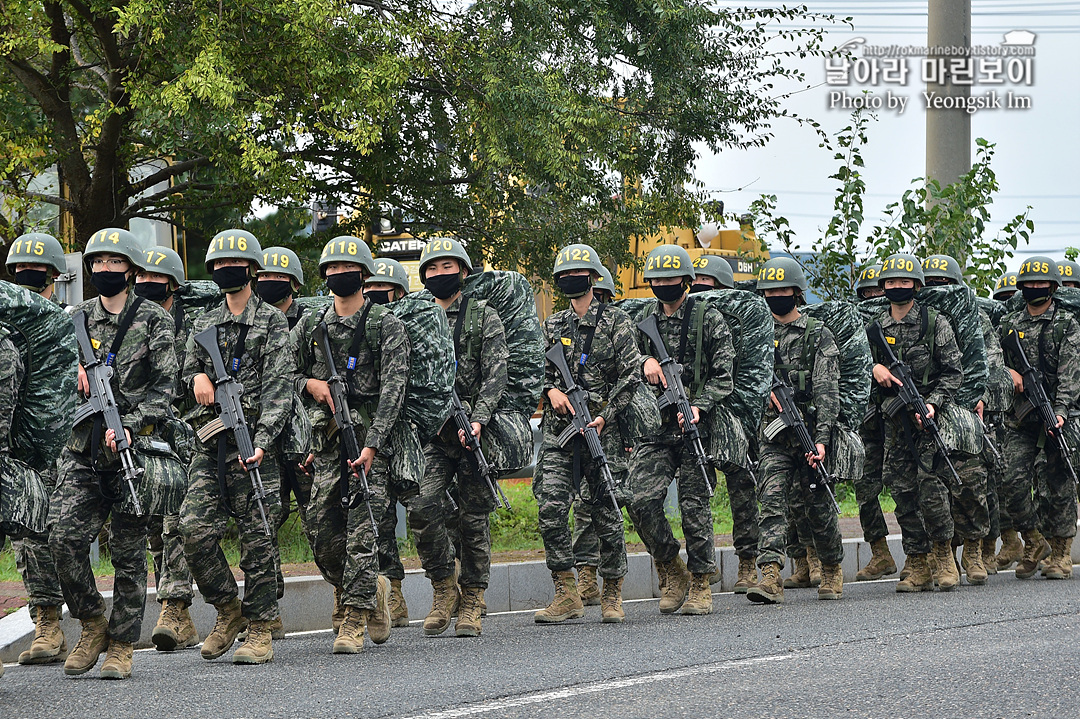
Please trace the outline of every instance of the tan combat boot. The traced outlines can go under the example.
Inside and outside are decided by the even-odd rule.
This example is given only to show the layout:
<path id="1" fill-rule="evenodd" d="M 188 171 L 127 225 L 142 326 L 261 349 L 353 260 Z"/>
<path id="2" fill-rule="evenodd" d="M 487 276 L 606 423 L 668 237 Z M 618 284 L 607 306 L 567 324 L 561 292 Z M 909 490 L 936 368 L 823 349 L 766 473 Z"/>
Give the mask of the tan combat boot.
<path id="1" fill-rule="evenodd" d="M 181 600 L 165 599 L 163 603 L 157 624 L 153 631 L 151 639 L 157 650 L 165 652 L 186 648 L 198 644 L 199 640 L 198 634 L 190 617 L 186 603 Z"/>
<path id="2" fill-rule="evenodd" d="M 230 602 L 216 605 L 218 614 L 213 629 L 205 639 L 201 651 L 201 656 L 205 659 L 210 660 L 217 659 L 230 649 L 240 631 L 248 625 L 247 619 L 242 616 L 241 604 L 239 598 L 233 598 Z"/>
<path id="3" fill-rule="evenodd" d="M 988 575 L 994 575 L 998 572 L 995 556 L 997 539 L 990 537 L 985 537 L 982 541 L 981 556 L 983 560 L 983 566 Z"/>
<path id="4" fill-rule="evenodd" d="M 1046 579 L 1064 579 L 1071 578 L 1072 570 L 1071 548 L 1072 542 L 1072 537 L 1056 537 L 1049 540 L 1052 551 L 1049 559 L 1043 568 L 1042 573 Z"/>
<path id="5" fill-rule="evenodd" d="M 888 575 L 897 573 L 897 567 L 888 546 L 887 538 L 881 538 L 870 543 L 872 556 L 867 565 L 858 571 L 855 578 L 856 581 L 865 581 L 876 580 Z"/>
<path id="6" fill-rule="evenodd" d="M 345 606 L 342 598 L 343 596 L 341 587 L 335 587 L 334 592 L 334 607 L 332 615 L 332 625 L 335 632 L 338 631 L 344 619 L 345 610 Z"/>
<path id="7" fill-rule="evenodd" d="M 1050 554 L 1049 544 L 1038 530 L 1032 529 L 1023 532 L 1024 549 L 1022 557 L 1017 563 L 1015 573 L 1018 579 L 1027 579 L 1033 576 L 1038 570 L 1040 562 Z"/>
<path id="8" fill-rule="evenodd" d="M 951 591 L 959 585 L 960 579 L 959 572 L 956 565 L 955 556 L 951 541 L 934 542 L 933 553 L 937 561 L 937 566 L 932 575 L 940 591 Z"/>
<path id="9" fill-rule="evenodd" d="M 366 617 L 367 632 L 375 645 L 383 644 L 389 639 L 391 631 L 391 620 L 389 607 L 390 583 L 384 575 L 377 575 L 376 608 L 367 610 Z"/>
<path id="10" fill-rule="evenodd" d="M 981 539 L 965 540 L 962 554 L 965 571 L 969 584 L 976 585 L 985 585 L 987 581 L 987 572 L 984 566 L 982 556 L 982 548 L 983 544 Z"/>
<path id="11" fill-rule="evenodd" d="M 584 617 L 584 606 L 577 588 L 575 576 L 573 571 L 553 571 L 552 576 L 555 587 L 555 593 L 552 602 L 546 607 L 534 613 L 534 622 L 539 623 L 560 623 L 567 620 Z"/>
<path id="12" fill-rule="evenodd" d="M 406 627 L 409 623 L 408 608 L 402 590 L 402 581 L 394 578 L 391 582 L 391 591 L 389 603 L 390 609 L 391 623 L 393 627 Z"/>
<path id="13" fill-rule="evenodd" d="M 781 565 L 777 562 L 771 562 L 760 568 L 762 578 L 758 585 L 748 590 L 747 597 L 750 601 L 757 603 L 774 604 L 783 603 L 783 584 L 780 577 Z"/>
<path id="14" fill-rule="evenodd" d="M 1009 569 L 1016 563 L 1021 560 L 1024 554 L 1024 546 L 1020 540 L 1016 531 L 1012 530 L 1003 530 L 1001 535 L 1002 545 L 1000 550 L 993 560 L 998 571 L 1003 571 Z"/>
<path id="15" fill-rule="evenodd" d="M 842 598 L 843 592 L 843 572 L 840 564 L 828 565 L 823 564 L 822 569 L 823 578 L 822 582 L 818 588 L 818 600 L 837 600 Z"/>
<path id="16" fill-rule="evenodd" d="M 452 575 L 441 580 L 432 580 L 433 596 L 431 609 L 423 624 L 424 635 L 433 636 L 441 634 L 449 627 L 451 619 L 458 611 L 461 600 L 460 592 L 455 577 Z"/>
<path id="17" fill-rule="evenodd" d="M 712 613 L 713 599 L 710 586 L 708 581 L 709 575 L 705 574 L 693 574 L 687 599 L 680 610 L 683 615 L 707 615 Z"/>
<path id="18" fill-rule="evenodd" d="M 665 581 L 659 604 L 660 613 L 665 614 L 675 613 L 685 602 L 689 588 L 691 575 L 681 557 L 677 555 L 672 560 L 662 563 L 664 567 Z"/>
<path id="19" fill-rule="evenodd" d="M 603 579 L 603 591 L 600 603 L 603 623 L 622 623 L 626 617 L 622 605 L 621 589 L 624 579 L 621 577 L 617 579 Z"/>
<path id="20" fill-rule="evenodd" d="M 809 567 L 810 584 L 815 587 L 820 586 L 822 579 L 822 565 L 820 560 L 814 547 L 807 547 L 807 553 L 806 557 Z"/>
<path id="21" fill-rule="evenodd" d="M 905 562 L 905 568 L 909 574 L 896 585 L 896 593 L 907 593 L 927 591 L 934 591 L 934 578 L 929 566 L 927 553 L 926 554 L 908 555 Z"/>
<path id="22" fill-rule="evenodd" d="M 734 594 L 745 594 L 751 587 L 756 586 L 758 577 L 755 557 L 739 557 L 739 562 L 737 580 L 733 588 Z M 719 577 L 715 580 L 710 576 L 710 584 L 715 584 Z M 719 568 L 716 574 L 719 575 Z"/>
<path id="23" fill-rule="evenodd" d="M 365 618 L 366 614 L 364 610 L 350 605 L 346 605 L 342 622 L 335 638 L 332 651 L 335 654 L 357 654 L 363 650 L 364 640 Z"/>
<path id="24" fill-rule="evenodd" d="M 88 619 L 80 620 L 81 626 L 81 632 L 79 640 L 67 658 L 64 665 L 64 672 L 68 675 L 79 675 L 87 672 L 95 666 L 99 656 L 107 650 L 109 645 L 108 630 L 108 623 L 102 614 Z"/>
<path id="25" fill-rule="evenodd" d="M 251 621 L 249 624 L 247 640 L 234 652 L 232 660 L 234 664 L 243 665 L 253 665 L 262 664 L 272 661 L 274 654 L 272 644 L 272 636 L 268 621 Z"/>
<path id="26" fill-rule="evenodd" d="M 911 574 L 910 561 L 910 557 L 905 554 L 905 559 L 904 564 L 901 570 L 898 577 L 901 581 L 907 578 Z"/>
<path id="27" fill-rule="evenodd" d="M 52 606 L 38 606 L 37 613 L 34 639 L 30 648 L 19 655 L 18 662 L 23 665 L 52 663 L 62 660 L 67 652 L 66 640 L 60 626 L 60 607 Z"/>
<path id="28" fill-rule="evenodd" d="M 133 656 L 133 643 L 110 640 L 106 658 L 100 671 L 100 678 L 104 679 L 121 680 L 131 677 Z"/>
<path id="29" fill-rule="evenodd" d="M 486 602 L 484 598 L 485 589 L 481 588 L 479 591 L 479 601 L 481 613 L 481 617 L 487 616 L 487 607 Z"/>
<path id="30" fill-rule="evenodd" d="M 792 574 L 783 582 L 784 589 L 807 588 L 811 587 L 809 569 L 809 563 L 805 557 L 793 558 Z"/>
<path id="31" fill-rule="evenodd" d="M 585 606 L 596 606 L 601 604 L 601 594 L 597 579 L 597 568 L 589 565 L 580 565 L 577 569 L 577 576 L 578 588 L 582 601 Z"/>
<path id="32" fill-rule="evenodd" d="M 469 587 L 463 590 L 461 602 L 455 625 L 455 634 L 459 637 L 480 637 L 482 630 L 481 605 L 482 589 Z"/>

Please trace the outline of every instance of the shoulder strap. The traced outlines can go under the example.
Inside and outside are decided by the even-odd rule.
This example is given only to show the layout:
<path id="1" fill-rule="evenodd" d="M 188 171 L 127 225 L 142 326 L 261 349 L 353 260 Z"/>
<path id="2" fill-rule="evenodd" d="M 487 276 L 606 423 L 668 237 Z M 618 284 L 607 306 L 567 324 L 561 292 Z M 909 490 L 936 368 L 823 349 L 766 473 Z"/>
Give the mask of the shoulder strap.
<path id="1" fill-rule="evenodd" d="M 105 359 L 105 364 L 111 366 L 114 364 L 116 356 L 140 306 L 146 299 L 140 296 L 136 297 L 128 309 L 120 319 L 117 333 Z"/>
<path id="2" fill-rule="evenodd" d="M 693 305 L 693 317 L 691 321 L 695 331 L 695 343 L 694 376 L 691 393 L 695 398 L 702 386 L 702 380 L 704 361 L 704 349 L 703 345 L 704 335 L 704 316 L 708 303 L 695 301 Z"/>
<path id="3" fill-rule="evenodd" d="M 175 311 L 174 318 L 175 320 L 174 335 L 179 336 L 183 329 L 184 313 L 184 306 L 182 302 L 177 299 L 174 299 L 174 305 Z"/>
<path id="4" fill-rule="evenodd" d="M 363 309 L 353 334 L 353 338 L 349 350 L 349 354 L 347 359 L 346 370 L 350 378 L 355 372 L 357 365 L 357 360 L 360 350 L 362 341 L 366 338 L 368 339 L 369 346 L 375 347 L 378 342 L 372 343 L 370 337 L 367 337 L 367 319 L 371 309 L 375 303 L 368 303 Z"/>
<path id="5" fill-rule="evenodd" d="M 461 356 L 460 342 L 462 333 L 471 309 L 474 304 L 469 297 L 463 296 L 460 305 L 454 331 L 453 340 L 455 351 L 455 357 L 460 358 Z"/>
<path id="6" fill-rule="evenodd" d="M 578 361 L 578 383 L 584 387 L 586 386 L 583 379 L 584 366 L 590 353 L 596 331 L 599 327 L 604 311 L 608 305 L 599 302 L 596 315 L 595 324 L 587 330 L 583 337 L 582 351 L 579 356 Z"/>
<path id="7" fill-rule="evenodd" d="M 688 296 L 685 302 L 683 319 L 680 334 L 680 341 L 676 361 L 681 364 L 684 362 L 687 341 L 690 329 L 693 322 L 693 312 L 696 302 L 692 296 Z M 699 336 L 701 333 L 700 326 L 695 327 Z"/>

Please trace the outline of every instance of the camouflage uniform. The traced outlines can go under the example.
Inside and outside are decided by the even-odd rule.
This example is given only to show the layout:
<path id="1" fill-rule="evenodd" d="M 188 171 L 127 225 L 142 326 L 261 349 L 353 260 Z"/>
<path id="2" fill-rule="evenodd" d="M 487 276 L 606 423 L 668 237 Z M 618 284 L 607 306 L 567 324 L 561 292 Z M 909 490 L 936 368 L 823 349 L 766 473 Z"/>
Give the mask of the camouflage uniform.
<path id="1" fill-rule="evenodd" d="M 556 414 L 549 403 L 545 403 L 542 422 L 543 437 L 532 488 L 538 504 L 540 530 L 544 541 L 547 567 L 553 571 L 571 571 L 575 565 L 568 522 L 576 481 L 574 474 L 576 450 L 580 461 L 580 484 L 583 499 L 592 503 L 592 517 L 601 547 L 599 574 L 606 579 L 618 579 L 626 575 L 626 555 L 622 516 L 611 505 L 598 470 L 578 439 L 565 449 L 557 444 L 557 437 L 569 423 L 568 417 Z M 544 321 L 543 330 L 547 344 L 561 342 L 570 367 L 579 373 L 581 386 L 589 389 L 590 411 L 594 417 L 604 416 L 605 426 L 601 435 L 614 430 L 616 417 L 630 402 L 637 383 L 641 380 L 642 359 L 637 349 L 634 325 L 626 312 L 607 305 L 598 325 L 597 316 L 601 304 L 595 300 L 580 319 L 572 308 L 555 313 Z M 545 365 L 545 391 L 565 386 L 562 378 L 548 361 Z M 582 332 L 593 332 L 593 343 L 585 365 L 578 364 L 585 342 Z"/>
<path id="2" fill-rule="evenodd" d="M 866 451 L 861 478 L 853 484 L 859 509 L 859 517 L 865 542 L 870 543 L 888 537 L 889 531 L 881 506 L 880 495 L 885 487 L 882 480 L 884 456 L 884 445 L 886 432 L 885 421 L 879 408 L 872 401 L 868 413 L 860 429 L 860 435 Z"/>
<path id="3" fill-rule="evenodd" d="M 459 583 L 463 587 L 487 588 L 491 551 L 489 514 L 494 508 L 494 501 L 486 484 L 476 471 L 471 455 L 460 445 L 455 424 L 448 422 L 424 448 L 425 470 L 419 494 L 410 507 L 410 524 L 416 537 L 418 554 L 429 579 L 440 582 L 454 572 L 455 551 L 446 531 L 446 492 L 457 474 L 456 492 L 459 507 L 458 520 L 461 542 L 461 571 Z M 482 300 L 469 300 L 476 303 L 479 316 L 478 337 L 468 337 L 469 327 L 465 326 L 457 352 L 455 387 L 472 421 L 487 426 L 506 388 L 508 352 L 502 323 L 497 313 Z M 461 314 L 463 300 L 460 296 L 445 311 L 453 336 L 459 323 L 467 321 Z M 477 347 L 474 352 L 465 352 L 465 345 Z"/>
<path id="4" fill-rule="evenodd" d="M 391 438 L 393 427 L 402 417 L 412 349 L 403 322 L 392 313 L 366 299 L 360 310 L 347 317 L 339 317 L 333 308 L 308 314 L 296 327 L 300 366 L 295 388 L 302 391 L 308 378 L 327 379 L 330 374 L 321 350 L 313 347 L 314 332 L 320 322 L 326 321 L 337 368 L 346 376 L 351 410 L 360 446 L 376 448 L 376 455 L 367 477 L 373 514 L 377 522 L 388 510 L 389 457 L 392 453 Z M 339 482 L 344 468 L 339 437 L 326 438 L 332 415 L 327 405 L 319 404 L 311 408 L 314 458 L 312 493 L 305 514 L 315 560 L 325 580 L 342 590 L 342 604 L 375 611 L 378 561 L 374 532 L 364 502 L 347 510 L 342 508 Z M 365 327 L 360 329 L 362 336 L 354 372 L 347 371 L 349 350 L 362 317 L 368 324 L 377 322 L 378 342 L 374 347 L 369 344 Z M 351 493 L 359 492 L 359 480 L 350 475 Z"/>
<path id="5" fill-rule="evenodd" d="M 920 459 L 916 462 L 899 423 L 887 421 L 883 466 L 883 483 L 891 488 L 896 507 L 896 517 L 902 531 L 904 552 L 908 555 L 922 555 L 930 552 L 932 542 L 952 542 L 954 527 L 950 506 L 949 471 L 942 460 L 935 461 L 936 445 L 929 434 L 918 429 L 915 419 L 911 417 L 913 440 Z M 963 375 L 960 351 L 952 328 L 946 316 L 940 313 L 936 318 L 932 357 L 929 337 L 917 342 L 923 333 L 921 305 L 916 300 L 903 319 L 896 322 L 887 308 L 878 318 L 886 336 L 896 339 L 893 348 L 898 358 L 909 365 L 925 401 L 939 409 L 952 400 L 953 395 L 960 386 Z M 875 361 L 881 360 L 875 349 Z"/>
<path id="6" fill-rule="evenodd" d="M 1007 415 L 1004 454 L 1007 464 L 1003 493 L 1014 529 L 1023 532 L 1038 528 L 1046 538 L 1074 537 L 1076 533 L 1077 511 L 1075 488 L 1061 457 L 1056 441 L 1047 437 L 1036 412 L 1032 412 L 1023 421 L 1017 421 L 1014 415 Z M 1001 321 L 1000 333 L 1003 339 L 1012 331 L 1018 332 L 1029 363 L 1043 373 L 1047 393 L 1054 407 L 1054 413 L 1069 420 L 1070 411 L 1075 412 L 1080 389 L 1080 326 L 1070 314 L 1058 308 L 1056 299 L 1053 306 L 1038 316 L 1031 316 L 1026 308 L 1007 314 Z M 1004 358 L 1007 365 L 1015 370 L 1020 364 L 1007 352 Z M 1046 462 L 1040 467 L 1035 463 L 1041 449 Z M 1033 488 L 1038 506 L 1032 500 Z"/>
<path id="7" fill-rule="evenodd" d="M 108 632 L 110 638 L 131 644 L 139 639 L 146 595 L 146 518 L 135 516 L 120 470 L 120 459 L 109 451 L 102 436 L 93 438 L 90 420 L 75 428 L 59 460 L 59 482 L 51 500 L 50 517 L 54 523 L 49 537 L 63 594 L 72 617 L 88 620 L 104 614 L 105 602 L 97 589 L 89 557 L 89 547 L 111 514 L 110 554 L 115 571 L 114 596 Z M 111 385 L 125 426 L 135 435 L 159 434 L 174 394 L 177 364 L 173 347 L 174 336 L 171 317 L 157 304 L 145 300 L 139 307 L 117 353 Z M 98 297 L 81 303 L 77 308 L 86 312 L 89 333 L 99 357 L 104 357 L 113 343 L 121 319 L 136 299 L 135 294 L 129 294 L 123 310 L 117 316 L 107 312 Z M 102 495 L 101 486 L 105 486 L 109 495 L 120 498 L 114 503 Z"/>
<path id="8" fill-rule="evenodd" d="M 573 522 L 572 542 L 575 566 L 583 566 L 598 567 L 600 560 L 600 544 L 592 516 L 592 506 L 579 497 L 573 501 Z M 616 420 L 611 430 L 602 433 L 602 441 L 609 466 L 616 484 L 616 494 L 621 506 L 627 506 L 629 498 L 627 494 L 628 489 L 629 455 L 633 440 L 625 435 L 622 420 Z"/>
<path id="9" fill-rule="evenodd" d="M 17 407 L 24 377 L 24 369 L 22 359 L 16 346 L 10 338 L 8 330 L 0 324 L 0 455 L 10 451 L 10 436 L 14 414 Z M 4 546 L 5 536 L 0 530 L 0 547 Z M 41 605 L 44 606 L 58 606 L 60 602 L 55 605 Z"/>
<path id="10" fill-rule="evenodd" d="M 238 596 L 238 587 L 220 545 L 230 515 L 236 519 L 240 543 L 240 564 L 245 576 L 243 616 L 252 621 L 270 621 L 278 618 L 276 569 L 277 555 L 276 536 L 267 537 L 262 527 L 258 503 L 254 500 L 250 476 L 239 464 L 237 447 L 231 432 L 226 429 L 206 443 L 198 440 L 189 470 L 189 487 L 180 511 L 180 527 L 189 568 L 207 602 L 216 606 L 229 603 Z M 295 368 L 287 326 L 283 314 L 252 293 L 240 316 L 233 316 L 226 301 L 195 319 L 192 335 L 215 325 L 218 329 L 218 346 L 227 368 L 236 349 L 243 326 L 249 327 L 235 377 L 243 386 L 242 403 L 249 429 L 253 434 L 253 446 L 265 450 L 259 470 L 266 494 L 265 507 L 272 531 L 277 525 L 280 509 L 276 440 L 292 408 L 290 379 Z M 196 374 L 204 373 L 216 380 L 208 353 L 190 337 L 187 345 L 183 379 L 185 388 L 192 388 Z M 192 426 L 199 427 L 215 418 L 214 408 L 198 405 L 191 415 Z M 219 474 L 224 473 L 224 498 L 219 483 Z"/>
<path id="11" fill-rule="evenodd" d="M 711 487 L 705 487 L 693 454 L 685 445 L 674 406 L 662 412 L 662 434 L 640 440 L 631 455 L 629 480 L 636 526 L 647 548 L 657 562 L 668 563 L 678 555 L 680 546 L 672 531 L 663 506 L 672 477 L 677 481 L 681 520 L 687 548 L 687 569 L 694 574 L 711 574 L 716 571 L 712 513 L 709 502 Z M 684 367 L 683 380 L 692 404 L 700 410 L 699 432 L 706 433 L 706 416 L 732 392 L 732 367 L 735 357 L 730 330 L 721 313 L 711 306 L 705 310 L 699 327 L 692 326 L 693 300 L 687 297 L 673 314 L 667 316 L 658 302 L 655 312 L 661 337 L 671 356 Z M 639 349 L 646 356 L 653 354 L 654 349 L 648 339 L 638 332 Z M 694 386 L 695 363 L 701 360 L 703 380 L 700 386 Z M 695 357 L 698 332 L 703 335 L 702 349 L 704 358 Z M 685 342 L 681 341 L 684 325 L 690 323 Z"/>

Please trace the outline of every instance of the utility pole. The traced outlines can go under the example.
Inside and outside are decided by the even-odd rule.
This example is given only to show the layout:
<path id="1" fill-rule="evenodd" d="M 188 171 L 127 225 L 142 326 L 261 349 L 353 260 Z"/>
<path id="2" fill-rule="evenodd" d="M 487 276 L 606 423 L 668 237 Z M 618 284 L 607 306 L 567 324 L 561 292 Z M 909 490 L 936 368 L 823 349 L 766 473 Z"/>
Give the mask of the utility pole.
<path id="1" fill-rule="evenodd" d="M 952 183 L 971 169 L 971 144 L 970 115 L 962 109 L 935 109 L 928 107 L 926 113 L 926 177 L 936 179 L 942 187 Z M 941 48 L 971 48 L 971 0 L 928 0 L 928 44 L 932 51 Z M 933 78 L 939 82 L 927 83 L 926 92 L 932 96 L 966 99 L 970 97 L 970 85 L 956 85 L 950 81 L 949 65 L 954 60 L 970 62 L 970 56 L 948 55 L 933 51 L 928 59 L 944 61 L 945 74 Z"/>

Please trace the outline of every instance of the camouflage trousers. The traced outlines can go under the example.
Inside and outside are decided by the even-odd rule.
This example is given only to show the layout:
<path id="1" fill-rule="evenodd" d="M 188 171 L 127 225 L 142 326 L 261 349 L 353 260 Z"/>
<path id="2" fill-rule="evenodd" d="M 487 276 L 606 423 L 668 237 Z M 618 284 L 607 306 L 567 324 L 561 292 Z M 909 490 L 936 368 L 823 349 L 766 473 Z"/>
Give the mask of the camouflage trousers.
<path id="1" fill-rule="evenodd" d="M 460 551 L 460 584 L 465 587 L 486 588 L 489 580 L 491 556 L 490 515 L 495 506 L 491 492 L 483 478 L 474 470 L 468 454 L 459 444 L 447 442 L 438 437 L 427 444 L 424 450 L 425 468 L 419 496 L 411 501 L 409 520 L 417 543 L 418 553 L 427 576 L 434 582 L 444 579 L 453 573 L 456 550 Z M 453 513 L 446 495 L 447 490 L 455 484 L 456 476 L 457 527 L 460 545 L 457 550 L 447 530 L 447 522 Z"/>
<path id="2" fill-rule="evenodd" d="M 60 479 L 51 499 L 50 517 L 53 521 L 49 539 L 63 596 L 72 617 L 86 620 L 105 613 L 104 599 L 97 589 L 89 554 L 90 547 L 111 515 L 110 557 L 115 571 L 112 609 L 109 620 L 108 636 L 119 641 L 135 643 L 140 637 L 146 594 L 146 518 L 113 510 L 114 504 L 101 495 L 98 473 L 92 468 L 88 457 L 65 449 L 60 458 Z M 105 479 L 113 486 L 122 485 L 117 471 L 105 474 Z"/>
<path id="3" fill-rule="evenodd" d="M 735 554 L 741 558 L 751 559 L 756 558 L 760 539 L 759 514 L 756 483 L 753 475 L 747 468 L 735 467 L 724 473 L 733 525 L 732 538 Z"/>
<path id="4" fill-rule="evenodd" d="M 575 499 L 574 456 L 573 446 L 567 449 L 545 443 L 540 450 L 531 489 L 538 503 L 539 528 L 544 542 L 547 568 L 553 571 L 567 571 L 573 569 L 575 563 L 569 519 L 572 503 Z M 598 572 L 602 578 L 617 579 L 625 576 L 627 569 L 626 549 L 622 514 L 613 507 L 597 466 L 589 460 L 587 451 L 581 446 L 579 460 L 581 498 L 590 505 L 590 515 L 600 548 Z"/>
<path id="5" fill-rule="evenodd" d="M 710 487 L 706 485 L 692 454 L 685 446 L 680 437 L 667 437 L 662 439 L 640 442 L 631 454 L 629 480 L 634 523 L 650 554 L 659 562 L 669 562 L 679 554 L 680 544 L 674 537 L 664 506 L 668 488 L 672 480 L 676 481 L 681 521 L 687 552 L 687 567 L 693 574 L 711 574 L 716 571 L 713 520 L 710 504 Z M 716 473 L 710 470 L 713 483 Z"/>
<path id="6" fill-rule="evenodd" d="M 1018 427 L 1007 424 L 1004 454 L 1007 466 L 1002 494 L 1015 530 L 1022 531 L 1038 529 L 1047 537 L 1074 537 L 1076 533 L 1077 511 L 1076 488 L 1061 457 L 1056 440 L 1046 437 L 1038 421 L 1026 422 Z M 1040 467 L 1037 462 L 1040 453 L 1045 456 L 1045 463 Z"/>
<path id="7" fill-rule="evenodd" d="M 342 591 L 344 604 L 363 609 L 375 609 L 379 564 L 375 530 L 365 502 L 359 501 L 362 491 L 359 479 L 350 474 L 350 492 L 355 505 L 347 508 L 342 505 L 340 484 L 343 468 L 336 442 L 325 450 L 315 454 L 312 492 L 306 511 L 306 520 L 316 564 L 325 580 Z M 377 455 L 367 478 L 372 516 L 377 522 L 387 511 L 388 464 L 385 456 Z"/>
<path id="8" fill-rule="evenodd" d="M 952 480 L 948 468 L 940 458 L 935 458 L 936 446 L 930 436 L 915 429 L 913 438 L 919 461 L 915 459 L 899 427 L 891 427 L 884 448 L 883 482 L 891 488 L 896 507 L 896 517 L 902 531 L 902 545 L 906 555 L 926 554 L 931 550 L 933 542 L 952 541 L 954 532 L 949 484 Z"/>
<path id="9" fill-rule="evenodd" d="M 579 497 L 574 500 L 572 507 L 573 520 L 572 543 L 575 565 L 598 567 L 600 560 L 600 544 L 592 516 L 592 506 Z M 610 458 L 614 455 L 605 448 L 609 459 L 609 464 L 616 486 L 616 496 L 621 506 L 625 507 L 629 510 L 628 465 L 626 461 L 616 461 Z"/>
<path id="10" fill-rule="evenodd" d="M 310 499 L 312 481 L 311 477 L 299 469 L 296 462 L 279 456 L 278 464 L 281 481 L 280 494 L 281 510 L 276 528 L 279 533 L 292 514 L 291 504 L 295 497 L 297 512 L 303 534 L 311 545 L 311 538 L 305 522 L 305 514 L 306 506 Z M 284 596 L 285 583 L 281 568 L 280 549 L 277 554 L 276 570 L 277 590 L 277 596 L 280 600 Z"/>
<path id="11" fill-rule="evenodd" d="M 259 468 L 266 496 L 264 501 L 272 536 L 265 535 L 257 502 L 254 498 L 250 476 L 240 467 L 235 446 L 229 441 L 225 464 L 225 499 L 228 509 L 223 504 L 218 477 L 218 453 L 200 449 L 195 452 L 188 471 L 189 485 L 180 512 L 179 528 L 184 541 L 184 552 L 191 573 L 205 601 L 214 605 L 224 604 L 239 596 L 238 587 L 220 544 L 225 533 L 230 515 L 235 517 L 240 543 L 240 567 L 244 574 L 243 616 L 254 621 L 269 621 L 278 618 L 276 567 L 278 560 L 276 529 L 281 511 L 280 503 L 278 465 L 274 453 L 267 453 Z"/>
<path id="12" fill-rule="evenodd" d="M 35 613 L 38 607 L 61 606 L 64 601 L 49 540 L 49 528 L 44 532 L 40 534 L 31 534 L 21 539 L 12 541 L 18 571 L 22 577 L 31 612 Z M 51 470 L 40 474 L 50 494 L 56 490 L 56 472 Z M 52 517 L 50 517 L 49 527 L 53 525 Z"/>
<path id="13" fill-rule="evenodd" d="M 993 538 L 1000 537 L 1004 531 L 1012 531 L 1012 521 L 1008 513 L 1004 492 L 1005 476 L 1007 465 L 1004 457 L 1005 445 L 1005 425 L 1001 413 L 987 414 L 987 418 L 991 431 L 991 436 L 999 453 L 1003 456 L 999 460 L 987 449 L 984 453 L 988 472 L 987 495 L 990 526 L 989 536 Z"/>
<path id="14" fill-rule="evenodd" d="M 758 474 L 759 484 L 758 491 L 760 534 L 757 562 L 760 567 L 770 563 L 785 564 L 785 551 L 789 543 L 789 524 L 801 531 L 803 544 L 815 546 L 823 564 L 839 564 L 843 557 L 842 539 L 836 512 L 830 496 L 822 487 L 813 492 L 807 485 L 809 466 L 801 449 L 784 442 L 762 442 Z"/>
<path id="15" fill-rule="evenodd" d="M 397 537 L 398 515 L 397 506 L 400 500 L 391 487 L 389 494 L 386 509 L 378 523 L 379 535 L 377 542 L 379 573 L 392 580 L 403 580 L 405 575 L 403 565 L 401 561 Z M 405 507 L 408 512 L 408 506 L 407 502 L 401 502 Z"/>
<path id="16" fill-rule="evenodd" d="M 194 596 L 191 575 L 184 552 L 184 542 L 180 530 L 180 516 L 176 515 L 152 515 L 148 522 L 148 541 L 154 565 L 157 601 L 176 600 L 191 604 Z"/>
<path id="17" fill-rule="evenodd" d="M 875 412 L 860 428 L 860 435 L 865 448 L 865 455 L 862 476 L 853 482 L 862 530 L 866 542 L 873 542 L 886 537 L 889 531 L 880 503 L 880 496 L 883 490 L 884 432 L 883 420 L 879 412 Z"/>
<path id="18" fill-rule="evenodd" d="M 988 480 L 985 460 L 982 454 L 976 455 L 957 454 L 950 457 L 962 482 L 958 486 L 950 471 L 947 476 L 950 495 L 955 536 L 961 540 L 980 540 L 989 534 L 989 510 L 987 494 L 987 484 Z"/>

